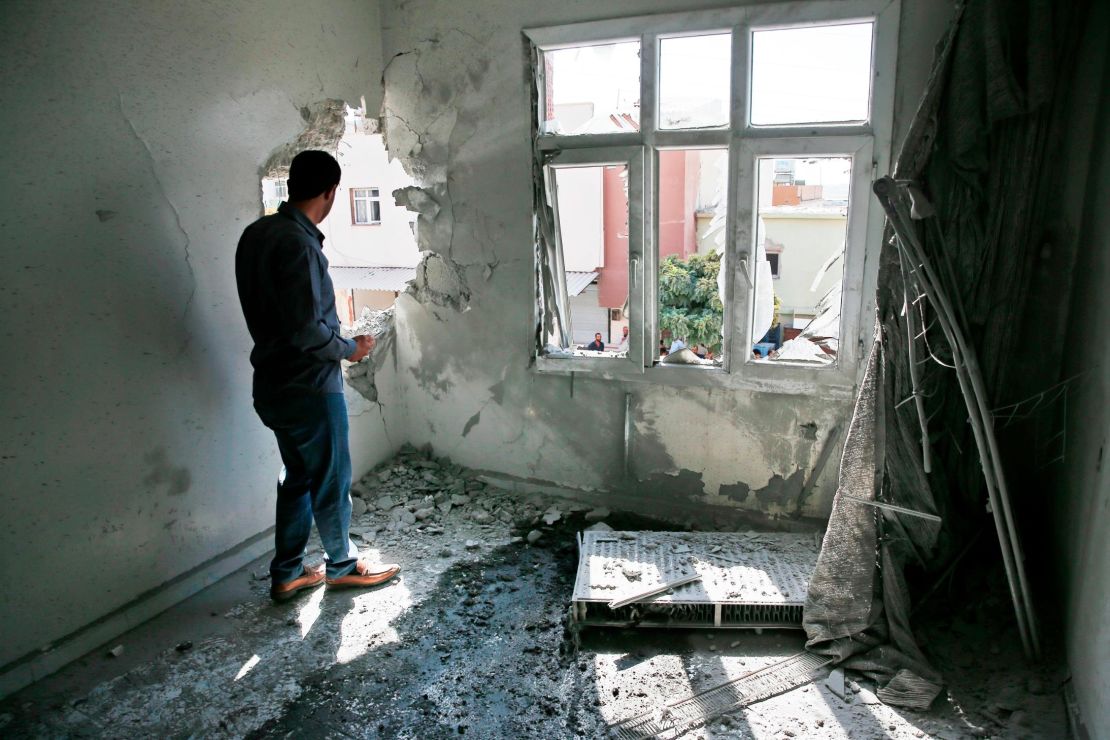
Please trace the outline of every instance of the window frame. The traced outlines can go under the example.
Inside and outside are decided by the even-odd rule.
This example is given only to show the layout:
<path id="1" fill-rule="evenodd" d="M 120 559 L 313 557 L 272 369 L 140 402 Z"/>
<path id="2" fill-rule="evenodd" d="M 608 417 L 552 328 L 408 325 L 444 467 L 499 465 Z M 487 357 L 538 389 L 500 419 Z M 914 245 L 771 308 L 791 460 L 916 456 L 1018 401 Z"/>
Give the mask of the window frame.
<path id="1" fill-rule="evenodd" d="M 626 166 L 628 173 L 628 294 L 630 327 L 644 321 L 644 251 L 646 240 L 643 211 L 644 193 L 643 149 L 639 147 L 596 147 L 588 149 L 571 149 L 553 153 L 545 158 L 543 174 L 547 201 L 555 224 L 559 224 L 558 193 L 554 171 L 561 168 L 609 166 Z M 642 337 L 630 330 L 629 350 L 625 358 L 615 357 L 576 357 L 572 359 L 555 359 L 540 355 L 536 357 L 537 367 L 544 370 L 561 371 L 567 363 L 574 364 L 574 371 L 586 371 L 604 376 L 616 373 L 639 373 L 643 371 L 645 349 Z M 556 227 L 555 232 L 556 248 L 561 257 L 562 252 L 559 231 Z"/>
<path id="2" fill-rule="evenodd" d="M 772 265 L 771 274 L 772 278 L 778 280 L 781 276 L 781 257 L 783 250 L 782 248 L 777 248 L 767 249 L 765 246 L 765 251 L 768 256 L 773 255 L 775 256 L 775 260 Z"/>
<path id="3" fill-rule="evenodd" d="M 349 189 L 351 224 L 355 226 L 376 226 L 382 223 L 381 217 L 382 213 L 380 188 L 373 186 L 361 186 L 359 187 L 353 187 Z M 367 205 L 367 214 L 368 218 L 372 218 L 372 211 L 371 204 L 377 203 L 378 207 L 378 220 L 357 221 L 357 211 L 356 202 L 363 199 Z M 364 199 L 355 195 L 359 191 L 371 191 L 376 193 L 376 195 L 367 195 Z"/>
<path id="4" fill-rule="evenodd" d="M 889 170 L 901 0 L 808 0 L 763 5 L 636 17 L 523 30 L 533 49 L 534 77 L 532 130 L 536 163 L 571 152 L 640 148 L 643 154 L 646 199 L 642 203 L 644 238 L 639 295 L 633 296 L 630 265 L 630 305 L 640 304 L 641 323 L 631 320 L 631 334 L 644 356 L 639 369 L 606 367 L 603 375 L 680 385 L 739 387 L 781 393 L 812 393 L 815 387 L 826 396 L 850 397 L 858 378 L 859 363 L 873 335 L 862 319 L 873 306 L 883 222 L 881 209 L 871 203 L 870 184 L 877 172 Z M 750 344 L 752 291 L 748 290 L 747 265 L 755 251 L 756 156 L 852 155 L 853 161 L 843 283 L 840 342 L 836 365 L 819 367 L 790 363 L 752 363 L 749 352 L 736 352 Z M 726 361 L 720 366 L 680 366 L 655 363 L 658 313 L 658 154 L 660 150 L 728 148 L 728 161 L 723 345 Z M 868 121 L 824 124 L 755 125 L 750 122 L 751 98 L 752 32 L 760 30 L 853 23 L 874 23 Z M 640 131 L 577 135 L 539 133 L 537 116 L 544 108 L 544 50 L 634 40 L 641 42 Z M 715 128 L 658 129 L 660 39 L 713 33 L 732 32 L 729 125 Z M 552 360 L 537 354 L 536 369 L 549 373 L 595 372 L 582 358 Z"/>

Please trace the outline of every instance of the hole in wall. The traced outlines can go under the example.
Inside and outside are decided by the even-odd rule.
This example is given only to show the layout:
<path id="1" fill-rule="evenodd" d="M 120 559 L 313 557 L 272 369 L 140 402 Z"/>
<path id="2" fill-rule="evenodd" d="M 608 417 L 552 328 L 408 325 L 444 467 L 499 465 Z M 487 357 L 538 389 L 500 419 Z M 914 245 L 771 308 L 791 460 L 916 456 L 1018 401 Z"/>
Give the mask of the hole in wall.
<path id="1" fill-rule="evenodd" d="M 294 141 L 279 148 L 263 169 L 260 185 L 263 212 L 271 215 L 288 196 L 287 183 L 289 163 L 300 150 L 319 149 L 334 154 L 343 172 L 332 211 L 319 227 L 325 236 L 324 250 L 336 296 L 336 311 L 345 331 L 380 323 L 373 314 L 392 308 L 397 297 L 414 281 L 421 255 L 416 242 L 416 213 L 396 204 L 392 193 L 415 185 L 398 161 L 390 159 L 377 119 L 366 115 L 365 100 L 356 108 L 340 101 L 328 100 L 302 112 L 307 127 Z"/>

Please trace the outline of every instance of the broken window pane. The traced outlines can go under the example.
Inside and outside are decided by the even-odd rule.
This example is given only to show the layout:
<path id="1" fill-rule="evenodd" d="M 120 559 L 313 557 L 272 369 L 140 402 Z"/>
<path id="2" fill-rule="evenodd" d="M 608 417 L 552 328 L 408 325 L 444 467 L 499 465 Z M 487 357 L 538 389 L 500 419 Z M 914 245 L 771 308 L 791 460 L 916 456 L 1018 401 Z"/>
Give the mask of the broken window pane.
<path id="1" fill-rule="evenodd" d="M 758 158 L 758 211 L 754 268 L 751 273 L 754 284 L 751 360 L 766 363 L 786 362 L 825 365 L 835 364 L 839 346 L 841 319 L 841 297 L 852 163 L 847 156 Z M 783 258 L 789 261 L 789 269 L 781 269 Z"/>
<path id="2" fill-rule="evenodd" d="M 638 131 L 640 122 L 640 45 L 638 41 L 569 47 L 544 52 L 544 73 L 541 115 L 543 119 L 540 131 L 544 134 L 590 134 Z"/>
<path id="3" fill-rule="evenodd" d="M 563 167 L 554 169 L 558 203 L 558 223 L 569 309 L 573 353 L 584 356 L 625 357 L 628 352 L 629 241 L 628 216 L 628 168 L 625 164 L 600 166 Z"/>
<path id="4" fill-rule="evenodd" d="M 731 33 L 701 36 L 661 39 L 660 44 L 659 127 L 665 129 L 717 127 L 729 124 Z"/>
<path id="5" fill-rule="evenodd" d="M 724 149 L 689 149 L 659 151 L 658 220 L 659 280 L 659 356 L 668 364 L 720 364 L 722 357 L 724 316 L 722 258 L 725 253 L 726 235 L 728 152 Z"/>
<path id="6" fill-rule="evenodd" d="M 752 125 L 768 125 L 868 121 L 872 59 L 872 23 L 852 24 L 756 31 L 752 33 L 751 120 Z"/>

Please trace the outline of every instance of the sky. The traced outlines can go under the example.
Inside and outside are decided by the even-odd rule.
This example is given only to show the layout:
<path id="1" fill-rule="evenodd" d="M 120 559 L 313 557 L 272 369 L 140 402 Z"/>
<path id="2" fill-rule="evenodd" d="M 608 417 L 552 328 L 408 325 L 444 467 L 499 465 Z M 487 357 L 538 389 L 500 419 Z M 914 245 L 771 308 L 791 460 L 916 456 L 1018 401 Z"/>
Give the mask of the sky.
<path id="1" fill-rule="evenodd" d="M 752 45 L 752 123 L 759 125 L 858 120 L 866 119 L 870 81 L 872 23 L 754 31 Z M 661 126 L 683 127 L 727 124 L 731 37 L 726 33 L 662 40 L 660 50 L 660 90 Z M 555 104 L 592 101 L 599 116 L 613 112 L 638 114 L 639 86 L 639 45 L 637 41 L 548 51 L 554 69 Z"/>

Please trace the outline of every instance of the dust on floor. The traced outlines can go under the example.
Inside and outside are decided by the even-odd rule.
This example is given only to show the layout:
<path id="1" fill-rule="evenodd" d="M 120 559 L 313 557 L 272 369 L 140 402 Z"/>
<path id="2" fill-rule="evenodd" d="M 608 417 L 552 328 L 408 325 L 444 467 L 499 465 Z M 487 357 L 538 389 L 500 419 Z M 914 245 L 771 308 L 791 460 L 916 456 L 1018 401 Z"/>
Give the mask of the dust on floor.
<path id="1" fill-rule="evenodd" d="M 577 561 L 574 534 L 599 515 L 563 500 L 513 497 L 486 486 L 457 466 L 410 449 L 354 486 L 366 506 L 352 523 L 368 553 L 403 565 L 400 581 L 372 591 L 314 591 L 288 604 L 271 604 L 262 560 L 51 677 L 0 704 L 0 733 L 7 737 L 141 737 L 145 736 L 431 738 L 605 738 L 612 724 L 780 660 L 803 649 L 802 632 L 586 630 L 577 649 L 565 626 Z M 963 666 L 958 688 L 924 714 L 878 704 L 865 681 L 853 680 L 843 701 L 819 681 L 687 731 L 683 738 L 866 738 L 1063 737 L 1063 715 L 1055 678 L 1031 672 L 989 644 L 946 644 L 939 629 L 930 647 L 940 656 L 972 656 L 1006 666 L 1007 688 L 1001 706 L 991 686 L 976 688 L 977 669 Z M 606 520 L 618 529 L 670 528 L 633 517 L 613 515 Z M 1037 717 L 1010 706 L 1037 701 Z M 119 658 L 106 655 L 116 643 L 126 648 Z"/>

